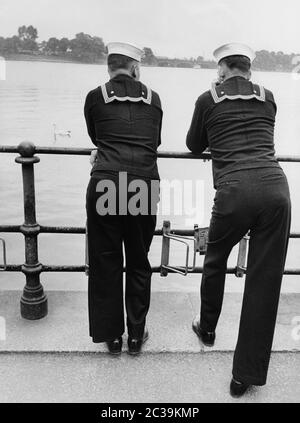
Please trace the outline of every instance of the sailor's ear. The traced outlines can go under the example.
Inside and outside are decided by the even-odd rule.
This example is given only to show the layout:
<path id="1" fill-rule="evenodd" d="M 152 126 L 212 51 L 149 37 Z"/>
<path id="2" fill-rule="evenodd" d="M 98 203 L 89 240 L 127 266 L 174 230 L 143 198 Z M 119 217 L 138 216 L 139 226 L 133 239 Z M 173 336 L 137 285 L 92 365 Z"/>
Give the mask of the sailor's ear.
<path id="1" fill-rule="evenodd" d="M 134 79 L 135 77 L 136 79 L 136 68 L 134 64 L 133 63 L 131 69 L 131 73 Z"/>
<path id="2" fill-rule="evenodd" d="M 250 69 L 247 74 L 247 79 L 250 80 L 252 76 L 252 73 Z"/>
<path id="3" fill-rule="evenodd" d="M 140 76 L 140 68 L 138 63 L 135 63 L 132 65 L 131 72 L 134 79 L 139 80 Z"/>
<path id="4" fill-rule="evenodd" d="M 224 66 L 220 65 L 218 67 L 218 82 L 221 83 L 223 82 L 226 75 L 225 69 Z"/>

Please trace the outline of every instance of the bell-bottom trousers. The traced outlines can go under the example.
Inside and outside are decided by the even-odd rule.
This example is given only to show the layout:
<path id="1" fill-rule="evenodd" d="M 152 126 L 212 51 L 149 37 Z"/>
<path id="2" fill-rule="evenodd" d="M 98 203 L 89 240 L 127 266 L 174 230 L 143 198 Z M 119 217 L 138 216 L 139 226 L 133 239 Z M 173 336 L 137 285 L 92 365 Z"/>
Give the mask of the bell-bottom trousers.
<path id="1" fill-rule="evenodd" d="M 291 207 L 289 189 L 285 174 L 281 168 L 273 167 L 236 171 L 226 175 L 218 183 L 210 224 L 208 248 L 205 259 L 201 285 L 201 301 L 200 322 L 202 329 L 209 331 L 215 331 L 222 307 L 227 260 L 232 249 L 250 229 L 250 237 L 245 284 L 238 339 L 234 355 L 233 366 L 233 376 L 242 382 L 255 385 L 264 385 L 266 381 L 272 345 L 289 236 L 291 213 Z"/>
<path id="2" fill-rule="evenodd" d="M 125 329 L 124 318 L 123 269 L 124 260 L 123 255 L 123 246 L 125 251 L 126 266 L 125 289 L 125 304 L 127 315 L 127 326 L 129 335 L 140 339 L 143 335 L 146 318 L 150 303 L 151 268 L 148 258 L 148 253 L 154 233 L 156 222 L 156 216 L 152 214 L 146 215 L 109 215 L 100 215 L 97 211 L 97 201 L 100 195 L 95 188 L 100 180 L 109 179 L 115 182 L 117 196 L 119 188 L 116 176 L 100 172 L 91 177 L 87 192 L 86 206 L 87 212 L 88 247 L 89 269 L 88 291 L 90 336 L 93 338 L 93 342 L 104 342 L 112 340 L 122 335 Z"/>

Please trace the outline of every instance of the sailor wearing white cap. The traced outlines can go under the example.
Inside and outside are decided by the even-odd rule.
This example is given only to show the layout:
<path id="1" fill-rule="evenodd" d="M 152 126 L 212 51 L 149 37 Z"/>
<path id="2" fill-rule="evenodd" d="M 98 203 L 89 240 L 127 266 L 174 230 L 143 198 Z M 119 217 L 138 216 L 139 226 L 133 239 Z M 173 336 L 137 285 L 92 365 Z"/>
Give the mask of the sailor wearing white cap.
<path id="1" fill-rule="evenodd" d="M 138 354 L 148 337 L 148 332 L 145 325 L 150 302 L 151 267 L 148 258 L 148 253 L 155 230 L 156 220 L 155 210 L 158 196 L 146 200 L 147 204 L 141 213 L 130 214 L 130 197 L 139 193 L 140 181 L 151 193 L 151 186 L 158 186 L 159 178 L 157 163 L 157 149 L 161 142 L 162 109 L 159 95 L 140 81 L 140 64 L 144 51 L 133 44 L 119 42 L 108 43 L 108 52 L 107 61 L 110 80 L 87 95 L 84 110 L 89 136 L 97 148 L 97 158 L 93 166 L 87 196 L 88 259 L 89 263 L 89 313 L 90 335 L 95 343 L 106 342 L 111 354 L 120 354 L 122 350 L 122 338 L 125 328 L 124 321 L 123 274 L 124 250 L 126 259 L 126 269 L 125 300 L 127 316 L 128 342 L 129 353 Z M 106 210 L 105 201 L 99 197 L 106 194 L 97 190 L 98 182 L 109 181 L 114 187 L 111 192 L 115 192 L 112 202 L 116 205 L 114 210 Z M 120 198 L 128 200 L 124 211 L 119 204 Z M 131 191 L 135 185 L 138 192 Z M 124 174 L 128 183 L 124 185 Z"/>
<path id="2" fill-rule="evenodd" d="M 233 361 L 233 378 L 230 385 L 230 391 L 233 396 L 242 396 L 250 385 L 264 385 L 266 381 L 272 345 L 282 278 L 289 236 L 291 209 L 288 183 L 284 174 L 275 157 L 274 142 L 274 130 L 276 111 L 276 106 L 272 92 L 251 82 L 251 64 L 256 54 L 247 46 L 235 42 L 218 48 L 214 53 L 218 66 L 219 83 L 215 84 L 198 98 L 186 142 L 188 148 L 195 154 L 201 154 L 206 148 L 210 148 L 213 167 L 214 185 L 217 190 L 210 224 L 207 253 L 205 257 L 201 286 L 201 304 L 200 315 L 193 320 L 193 329 L 205 344 L 212 346 L 215 340 L 215 331 L 222 307 L 227 260 L 233 247 L 250 231 L 250 238 L 244 296 L 238 340 Z"/>
<path id="3" fill-rule="evenodd" d="M 107 46 L 108 56 L 112 54 L 117 54 L 126 56 L 131 58 L 139 62 L 141 62 L 141 60 L 144 55 L 144 50 L 135 45 L 131 43 L 113 42 L 111 42 L 107 44 Z"/>
<path id="4" fill-rule="evenodd" d="M 223 59 L 227 57 L 236 55 L 243 56 L 247 57 L 252 63 L 256 56 L 256 55 L 254 51 L 248 46 L 240 43 L 229 43 L 231 44 L 227 44 L 223 45 L 215 50 L 213 54 L 218 64 L 222 59 Z"/>

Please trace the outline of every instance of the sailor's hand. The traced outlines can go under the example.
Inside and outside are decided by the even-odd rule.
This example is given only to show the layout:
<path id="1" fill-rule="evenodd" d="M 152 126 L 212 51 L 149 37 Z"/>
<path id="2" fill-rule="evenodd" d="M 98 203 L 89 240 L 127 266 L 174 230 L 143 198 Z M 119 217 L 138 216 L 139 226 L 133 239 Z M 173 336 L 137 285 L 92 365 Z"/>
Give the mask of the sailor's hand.
<path id="1" fill-rule="evenodd" d="M 93 150 L 91 151 L 90 160 L 90 164 L 93 166 L 97 159 L 97 152 L 98 152 L 96 148 L 95 150 Z"/>

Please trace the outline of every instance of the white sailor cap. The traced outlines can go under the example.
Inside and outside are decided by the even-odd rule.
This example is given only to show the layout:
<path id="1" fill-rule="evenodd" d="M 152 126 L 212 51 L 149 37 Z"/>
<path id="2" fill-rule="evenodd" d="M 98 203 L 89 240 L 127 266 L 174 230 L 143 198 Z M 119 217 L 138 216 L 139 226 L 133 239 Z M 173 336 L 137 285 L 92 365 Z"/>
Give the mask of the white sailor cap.
<path id="1" fill-rule="evenodd" d="M 240 43 L 229 43 L 231 44 L 226 44 L 222 46 L 215 50 L 213 54 L 218 64 L 222 59 L 223 59 L 229 56 L 238 55 L 245 56 L 249 58 L 251 62 L 255 59 L 256 55 L 254 51 L 248 46 Z"/>
<path id="2" fill-rule="evenodd" d="M 139 62 L 141 62 L 141 60 L 144 54 L 144 51 L 135 45 L 130 43 L 116 42 L 112 42 L 107 44 L 108 54 L 108 56 L 112 54 L 118 54 L 126 56 L 131 58 Z"/>

